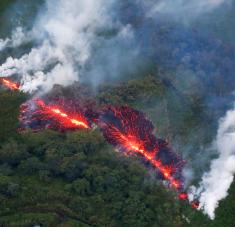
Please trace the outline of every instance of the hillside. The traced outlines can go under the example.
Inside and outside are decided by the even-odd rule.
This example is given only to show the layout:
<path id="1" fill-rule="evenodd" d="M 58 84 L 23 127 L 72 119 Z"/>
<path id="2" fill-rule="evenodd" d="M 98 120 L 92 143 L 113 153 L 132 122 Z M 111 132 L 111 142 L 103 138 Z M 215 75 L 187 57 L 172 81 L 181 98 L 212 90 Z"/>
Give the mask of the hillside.
<path id="1" fill-rule="evenodd" d="M 150 171 L 148 172 L 137 157 L 126 157 L 113 150 L 103 139 L 98 129 L 90 133 L 84 132 L 74 132 L 62 134 L 51 131 L 44 131 L 36 134 L 31 132 L 21 135 L 15 134 L 17 123 L 17 109 L 24 99 L 24 94 L 1 91 L 0 96 L 0 118 L 4 125 L 0 134 L 5 136 L 1 139 L 0 162 L 1 178 L 0 176 L 1 196 L 0 223 L 6 226 L 29 226 L 40 223 L 44 226 L 157 226 L 219 226 L 231 226 L 234 221 L 233 212 L 235 195 L 233 186 L 229 197 L 225 200 L 217 211 L 217 216 L 214 221 L 210 221 L 199 212 L 192 209 L 186 204 L 178 201 L 172 190 L 166 190 Z M 130 81 L 126 84 L 120 84 L 113 87 L 102 87 L 99 94 L 95 97 L 100 104 L 107 102 L 129 104 L 145 111 L 158 127 L 158 133 L 173 139 L 178 128 L 177 136 L 185 139 L 188 129 L 198 122 L 197 117 L 192 114 L 184 117 L 180 114 L 182 119 L 175 122 L 178 113 L 171 112 L 171 108 L 177 108 L 181 109 L 183 105 L 191 110 L 187 96 L 184 103 L 180 102 L 169 102 L 164 94 L 165 88 L 169 93 L 169 86 L 149 76 L 141 80 Z M 78 90 L 58 88 L 62 96 L 66 96 L 66 91 L 70 91 L 69 96 L 72 96 L 71 91 L 77 92 Z M 159 99 L 159 105 L 153 105 L 151 100 Z M 169 111 L 174 115 L 168 115 Z M 174 88 L 171 92 L 176 92 Z"/>
<path id="2" fill-rule="evenodd" d="M 115 0 L 111 1 L 99 0 L 79 0 L 67 1 L 45 0 L 1 0 L 0 7 L 0 77 L 8 76 L 13 80 L 21 83 L 21 91 L 10 91 L 0 85 L 0 226 L 7 227 L 53 226 L 142 227 L 235 227 L 235 181 L 231 186 L 225 199 L 221 200 L 215 212 L 215 219 L 211 220 L 202 210 L 193 209 L 187 202 L 179 199 L 176 191 L 168 187 L 154 168 L 138 154 L 130 155 L 119 151 L 108 143 L 97 123 L 90 130 L 54 130 L 47 128 L 36 132 L 29 128 L 23 132 L 18 129 L 21 125 L 19 120 L 20 106 L 33 98 L 70 100 L 95 110 L 92 114 L 97 114 L 105 105 L 128 106 L 144 113 L 154 126 L 154 136 L 168 142 L 171 149 L 185 159 L 184 177 L 185 191 L 192 185 L 198 187 L 203 175 L 209 170 L 212 160 L 218 158 L 219 153 L 214 147 L 221 119 L 234 106 L 235 73 L 234 16 L 235 1 L 206 11 L 197 17 L 191 9 L 192 17 L 187 19 L 188 12 L 183 15 L 178 15 L 177 8 L 183 1 L 164 1 L 175 7 L 171 17 L 159 11 L 159 15 L 148 9 L 146 3 L 153 4 L 161 1 L 143 0 Z M 234 131 L 235 125 L 231 125 L 225 133 L 229 135 Z M 202 1 L 191 0 L 194 8 Z M 232 177 L 232 170 L 225 168 Z M 218 179 L 219 185 L 224 179 Z"/>

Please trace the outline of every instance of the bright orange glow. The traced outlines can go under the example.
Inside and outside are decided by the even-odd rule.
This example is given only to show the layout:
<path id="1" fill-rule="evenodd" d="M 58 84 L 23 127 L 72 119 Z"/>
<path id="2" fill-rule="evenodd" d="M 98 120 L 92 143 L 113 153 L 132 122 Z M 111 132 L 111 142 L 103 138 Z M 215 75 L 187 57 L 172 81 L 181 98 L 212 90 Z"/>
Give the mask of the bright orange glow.
<path id="1" fill-rule="evenodd" d="M 185 192 L 183 192 L 179 194 L 179 199 L 184 200 L 188 199 L 188 194 Z"/>
<path id="2" fill-rule="evenodd" d="M 6 79 L 5 78 L 1 80 L 3 85 L 4 86 L 12 90 L 19 90 L 19 84 L 11 81 L 12 80 Z"/>
<path id="3" fill-rule="evenodd" d="M 67 128 L 82 128 L 86 129 L 90 128 L 89 124 L 87 120 L 84 116 L 77 114 L 76 113 L 76 118 L 71 116 L 69 116 L 69 114 L 64 112 L 61 108 L 60 110 L 57 106 L 50 105 L 46 105 L 42 100 L 38 99 L 39 100 L 36 100 L 37 105 L 41 108 L 42 113 L 53 118 L 58 121 L 61 126 Z"/>
<path id="4" fill-rule="evenodd" d="M 191 204 L 192 208 L 197 209 L 199 208 L 199 202 L 198 201 L 195 201 L 191 202 Z"/>
<path id="5" fill-rule="evenodd" d="M 36 129 L 40 129 L 49 128 L 64 131 L 68 130 L 91 129 L 91 122 L 95 123 L 101 130 L 106 140 L 125 155 L 134 154 L 141 156 L 147 165 L 151 165 L 156 171 L 157 169 L 158 176 L 167 181 L 167 185 L 175 189 L 176 189 L 179 199 L 188 200 L 188 195 L 186 192 L 182 192 L 183 188 L 183 178 L 181 170 L 182 170 L 183 160 L 175 154 L 173 152 L 166 141 L 161 139 L 157 139 L 153 134 L 154 127 L 150 121 L 146 119 L 143 114 L 128 107 L 119 108 L 111 107 L 103 112 L 98 112 L 92 116 L 89 111 L 78 105 L 76 109 L 71 103 L 65 107 L 64 100 L 58 100 L 55 102 L 46 103 L 41 99 L 37 99 L 33 102 L 33 117 L 29 120 L 36 118 L 38 127 Z M 199 207 L 199 203 L 194 202 L 190 205 L 195 208 Z"/>
<path id="6" fill-rule="evenodd" d="M 163 165 L 160 160 L 155 160 L 155 156 L 158 151 L 156 150 L 152 152 L 149 152 L 145 150 L 144 146 L 144 142 L 139 140 L 135 137 L 133 133 L 126 135 L 122 134 L 118 129 L 113 126 L 112 127 L 112 132 L 118 140 L 121 145 L 127 150 L 133 151 L 141 155 L 152 164 L 152 166 L 159 170 L 165 178 L 165 179 L 169 181 L 172 186 L 177 189 L 178 189 L 182 186 L 180 181 L 176 180 L 172 175 L 173 171 L 171 167 Z"/>

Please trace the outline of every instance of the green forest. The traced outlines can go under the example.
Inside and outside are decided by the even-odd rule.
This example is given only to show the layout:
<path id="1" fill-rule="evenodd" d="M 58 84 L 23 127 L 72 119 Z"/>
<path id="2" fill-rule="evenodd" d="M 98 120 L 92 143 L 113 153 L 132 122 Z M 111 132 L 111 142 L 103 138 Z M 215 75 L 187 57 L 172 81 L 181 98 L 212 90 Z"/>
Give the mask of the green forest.
<path id="1" fill-rule="evenodd" d="M 37 133 L 29 132 L 22 134 L 17 134 L 19 106 L 28 98 L 22 93 L 2 90 L 0 94 L 0 136 L 1 140 L 0 159 L 0 222 L 2 226 L 31 226 L 36 225 L 51 226 L 162 226 L 170 227 L 181 226 L 229 226 L 233 226 L 234 221 L 233 213 L 235 206 L 235 184 L 230 190 L 229 196 L 221 204 L 216 213 L 216 218 L 213 222 L 200 212 L 193 209 L 184 202 L 179 201 L 173 190 L 167 189 L 145 168 L 138 157 L 126 157 L 116 151 L 106 143 L 98 129 L 91 132 L 82 131 L 78 132 L 60 133 L 48 130 Z M 110 102 L 116 103 L 125 102 L 134 107 L 147 106 L 149 117 L 158 111 L 153 109 L 150 101 L 158 97 L 160 102 L 167 102 L 164 92 L 165 86 L 149 75 L 143 79 L 129 81 L 128 83 L 119 84 L 114 87 L 102 87 L 96 97 L 97 103 Z M 198 120 L 192 114 L 184 118 L 184 124 L 191 125 Z M 71 95 L 71 88 L 64 89 L 60 86 L 60 95 Z M 187 125 L 179 132 L 184 136 L 187 132 Z M 155 124 L 163 126 L 159 122 Z M 174 134 L 174 129 L 173 125 L 172 133 Z"/>
<path id="2" fill-rule="evenodd" d="M 173 227 L 235 227 L 235 181 L 231 186 L 225 199 L 221 200 L 212 221 L 202 210 L 193 209 L 187 201 L 179 200 L 176 190 L 166 186 L 153 169 L 145 164 L 139 155 L 126 155 L 116 149 L 106 141 L 99 127 L 94 126 L 91 130 L 83 130 L 60 132 L 48 129 L 36 132 L 31 129 L 20 131 L 20 106 L 35 97 L 57 98 L 85 102 L 98 110 L 107 105 L 126 105 L 143 113 L 155 125 L 154 136 L 168 142 L 170 147 L 181 156 L 193 170 L 193 176 L 190 182 L 186 182 L 186 191 L 190 185 L 198 186 L 202 176 L 209 169 L 211 161 L 219 155 L 208 151 L 217 133 L 219 120 L 231 108 L 234 98 L 235 79 L 234 22 L 235 0 L 231 1 L 230 9 L 227 5 L 225 16 L 219 8 L 198 18 L 190 11 L 195 20 L 189 22 L 186 14 L 183 22 L 173 16 L 158 20 L 144 14 L 138 4 L 142 2 L 155 2 L 138 0 L 114 0 L 109 16 L 95 17 L 98 0 L 86 5 L 84 0 L 60 1 L 69 3 L 61 9 L 55 0 L 0 0 L 0 77 L 10 76 L 13 81 L 22 82 L 23 78 L 30 88 L 39 82 L 36 90 L 18 91 L 9 90 L 0 84 L 0 226 L 5 227 Z M 82 28 L 74 26 L 73 15 L 68 14 L 74 10 L 73 4 L 77 6 L 79 1 L 83 3 L 84 12 L 77 22 Z M 69 75 L 70 83 L 59 78 L 68 67 Z M 86 66 L 78 64 L 90 57 Z M 78 50 L 73 38 L 78 39 Z M 69 68 L 72 64 L 77 64 L 74 68 Z M 43 87 L 50 88 L 45 93 Z M 43 74 L 43 79 L 36 80 Z M 47 12 L 46 7 L 53 9 Z M 197 1 L 191 0 L 195 6 Z M 91 39 L 95 41 L 89 46 Z M 88 19 L 88 24 L 82 25 Z M 59 75 L 53 77 L 53 72 Z M 78 34 L 72 33 L 77 29 Z"/>

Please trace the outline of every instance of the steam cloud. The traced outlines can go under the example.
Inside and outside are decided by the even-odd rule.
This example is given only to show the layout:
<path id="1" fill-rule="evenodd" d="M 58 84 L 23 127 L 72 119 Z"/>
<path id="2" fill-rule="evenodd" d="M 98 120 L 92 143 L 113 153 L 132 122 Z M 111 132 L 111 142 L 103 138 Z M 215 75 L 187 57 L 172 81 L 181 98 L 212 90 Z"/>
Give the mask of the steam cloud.
<path id="1" fill-rule="evenodd" d="M 195 194 L 200 194 L 200 207 L 211 219 L 215 219 L 215 209 L 219 206 L 219 201 L 225 198 L 228 194 L 228 190 L 233 181 L 235 172 L 235 106 L 234 109 L 227 112 L 226 116 L 220 120 L 219 128 L 217 134 L 216 140 L 214 145 L 218 152 L 219 157 L 211 162 L 210 172 L 204 174 L 199 188 Z"/>
<path id="2" fill-rule="evenodd" d="M 229 1 L 231 0 L 160 0 L 156 2 L 157 1 L 152 1 L 150 0 L 148 4 L 150 4 L 152 9 L 151 14 L 161 13 L 164 14 L 170 14 L 178 18 L 187 18 L 187 20 L 189 20 L 203 13 L 206 13 L 216 8 L 222 4 L 231 2 Z"/>
<path id="3" fill-rule="evenodd" d="M 28 41 L 30 40 L 37 44 L 30 52 L 25 54 L 19 58 L 9 57 L 0 67 L 0 72 L 1 76 L 11 76 L 16 74 L 21 76 L 22 90 L 31 92 L 41 88 L 45 91 L 50 90 L 54 83 L 67 85 L 72 83 L 78 79 L 82 70 L 88 61 L 92 56 L 92 49 L 96 47 L 101 43 L 102 37 L 99 37 L 99 32 L 103 32 L 108 29 L 116 26 L 118 30 L 117 36 L 120 38 L 125 35 L 125 28 L 118 25 L 114 25 L 108 13 L 113 1 L 96 0 L 98 1 L 88 0 L 80 0 L 62 1 L 48 0 L 46 6 L 46 13 L 40 16 L 32 31 L 28 32 Z M 11 39 L 0 40 L 0 51 L 9 46 L 17 47 L 26 41 L 26 37 L 22 33 L 22 29 L 18 29 L 13 35 Z"/>
<path id="4" fill-rule="evenodd" d="M 12 37 L 4 40 L 0 39 L 0 52 L 7 47 L 15 48 L 24 43 L 31 42 L 35 44 L 31 51 L 18 58 L 10 57 L 0 66 L 0 76 L 7 76 L 17 75 L 21 77 L 22 90 L 29 92 L 36 91 L 40 89 L 45 92 L 51 89 L 55 83 L 59 84 L 68 85 L 78 80 L 82 74 L 89 74 L 94 77 L 102 77 L 102 74 L 118 74 L 119 70 L 137 64 L 138 48 L 133 46 L 134 41 L 132 27 L 129 23 L 122 25 L 115 16 L 115 12 L 117 1 L 113 0 L 108 1 L 102 0 L 77 0 L 65 1 L 47 0 L 44 12 L 40 14 L 32 30 L 24 33 L 22 28 L 18 28 L 12 33 Z M 181 14 L 182 10 L 198 11 L 210 10 L 226 1 L 224 0 L 202 0 L 184 1 L 180 0 L 174 1 L 172 0 L 164 1 L 141 0 L 132 2 L 142 9 L 142 6 L 151 6 L 155 13 L 162 13 Z M 106 57 L 106 69 L 103 63 L 100 59 Z M 108 37 L 105 33 L 112 33 L 112 38 Z M 149 7 L 146 11 L 146 15 L 149 15 Z M 95 51 L 99 52 L 98 56 Z M 92 68 L 87 71 L 88 67 Z"/>
<path id="5" fill-rule="evenodd" d="M 12 33 L 12 34 L 11 38 L 1 39 L 0 40 L 0 51 L 3 51 L 5 48 L 10 47 L 16 48 L 17 47 L 27 41 L 28 39 L 24 33 L 22 28 L 21 27 L 17 27 Z"/>

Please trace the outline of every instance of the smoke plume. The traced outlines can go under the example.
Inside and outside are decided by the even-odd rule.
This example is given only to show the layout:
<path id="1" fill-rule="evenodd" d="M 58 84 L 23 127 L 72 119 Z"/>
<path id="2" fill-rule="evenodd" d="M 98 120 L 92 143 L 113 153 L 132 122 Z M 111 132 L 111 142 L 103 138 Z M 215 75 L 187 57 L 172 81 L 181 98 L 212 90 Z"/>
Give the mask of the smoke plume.
<path id="1" fill-rule="evenodd" d="M 200 184 L 200 188 L 196 192 L 200 194 L 200 207 L 204 212 L 204 213 L 208 214 L 211 219 L 215 219 L 215 209 L 219 206 L 219 201 L 225 198 L 228 194 L 228 190 L 233 181 L 235 172 L 235 109 L 228 111 L 225 117 L 220 120 L 219 128 L 218 130 L 216 139 L 214 144 L 215 148 L 218 152 L 218 158 L 212 161 L 209 172 L 205 173 Z"/>
<path id="2" fill-rule="evenodd" d="M 10 47 L 15 48 L 21 45 L 22 43 L 27 42 L 28 38 L 29 39 L 23 31 L 22 27 L 17 27 L 12 33 L 11 37 L 9 38 L 4 39 L 0 39 L 0 51 L 3 51 L 5 48 Z"/>
<path id="3" fill-rule="evenodd" d="M 44 92 L 49 91 L 54 84 L 69 85 L 83 77 L 90 77 L 92 83 L 98 83 L 107 79 L 107 77 L 117 77 L 125 72 L 133 71 L 142 60 L 139 51 L 141 44 L 138 36 L 143 40 L 147 40 L 152 34 L 147 31 L 142 32 L 143 28 L 140 28 L 134 31 L 132 26 L 137 22 L 129 20 L 123 20 L 124 17 L 131 18 L 132 16 L 131 12 L 135 12 L 137 17 L 139 12 L 143 21 L 151 15 L 155 17 L 162 13 L 169 13 L 173 15 L 182 15 L 182 12 L 189 12 L 190 17 L 194 12 L 208 11 L 217 7 L 221 4 L 225 2 L 225 0 L 190 1 L 174 0 L 163 1 L 141 0 L 119 2 L 115 0 L 108 1 L 102 0 L 77 0 L 65 1 L 47 0 L 46 4 L 40 12 L 34 24 L 33 28 L 29 31 L 24 31 L 21 27 L 12 32 L 12 37 L 0 40 L 0 52 L 7 47 L 14 48 L 28 42 L 33 43 L 33 46 L 30 51 L 25 53 L 20 57 L 10 56 L 0 67 L 0 72 L 1 76 L 8 76 L 17 75 L 21 78 L 22 90 L 29 92 L 40 90 Z M 148 44 L 144 48 L 151 52 L 152 46 Z M 126 16 L 124 8 L 129 9 Z M 126 6 L 120 10 L 119 5 Z M 138 21 L 138 18 L 133 19 Z"/>
<path id="4" fill-rule="evenodd" d="M 40 15 L 33 28 L 29 33 L 30 41 L 36 43 L 29 53 L 26 53 L 19 58 L 9 57 L 0 67 L 0 74 L 3 76 L 19 75 L 21 78 L 22 90 L 31 92 L 41 88 L 44 91 L 49 91 L 54 83 L 68 85 L 79 79 L 81 73 L 89 59 L 92 58 L 92 54 L 95 48 L 99 48 L 104 39 L 101 34 L 113 29 L 117 30 L 116 35 L 117 39 L 126 38 L 128 30 L 113 22 L 111 15 L 108 13 L 112 5 L 112 1 L 107 2 L 103 0 L 94 1 L 92 0 L 82 0 L 62 1 L 48 0 L 46 4 L 46 11 Z M 13 33 L 12 38 L 5 39 L 0 41 L 0 46 L 1 50 L 8 46 L 15 47 L 22 44 L 24 35 L 22 34 L 22 30 L 19 29 Z"/>
<path id="5" fill-rule="evenodd" d="M 180 91 L 198 94 L 207 98 L 205 103 L 209 102 L 213 108 L 210 112 L 224 111 L 224 108 L 218 108 L 218 98 L 214 103 L 208 100 L 216 100 L 212 97 L 225 97 L 235 88 L 234 77 L 235 68 L 234 64 L 235 54 L 234 49 L 215 38 L 209 38 L 200 31 L 183 26 L 181 22 L 190 21 L 202 15 L 208 14 L 220 7 L 228 4 L 231 0 L 119 0 L 72 0 L 68 1 L 60 0 L 46 0 L 45 4 L 39 12 L 32 28 L 17 27 L 7 39 L 0 39 L 0 52 L 3 53 L 9 49 L 11 54 L 0 66 L 0 76 L 4 77 L 17 76 L 21 81 L 21 90 L 29 92 L 41 91 L 47 93 L 56 83 L 65 86 L 86 77 L 93 84 L 101 83 L 110 78 L 117 78 L 127 72 L 138 72 L 138 66 L 147 63 L 169 69 L 175 72 L 172 80 L 176 88 Z M 226 197 L 228 189 L 233 179 L 234 170 L 235 126 L 235 110 L 232 110 L 221 120 L 215 144 L 219 158 L 212 162 L 210 172 L 203 175 L 201 186 L 197 193 L 201 194 L 200 199 L 201 207 L 210 217 L 214 219 L 214 212 L 220 200 Z M 191 171 L 185 171 L 187 185 L 193 177 Z M 26 44 L 33 46 L 18 53 L 18 48 Z M 194 158 L 199 154 L 191 154 Z M 210 155 L 203 155 L 209 159 Z M 217 122 L 218 116 L 213 119 Z M 192 130 L 194 136 L 196 131 Z"/>
<path id="6" fill-rule="evenodd" d="M 185 19 L 189 20 L 193 19 L 202 14 L 207 13 L 215 9 L 223 4 L 228 3 L 231 1 L 229 0 L 189 0 L 191 1 L 185 0 L 159 0 L 158 2 L 150 0 L 146 2 L 151 6 L 150 16 L 151 15 L 153 15 L 157 13 L 164 14 L 169 14 L 174 17 L 180 19 Z"/>

